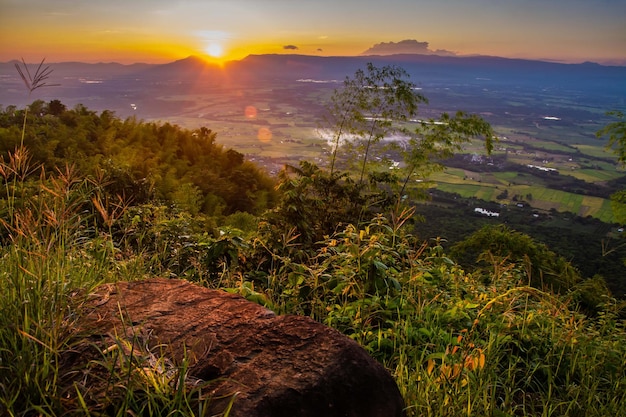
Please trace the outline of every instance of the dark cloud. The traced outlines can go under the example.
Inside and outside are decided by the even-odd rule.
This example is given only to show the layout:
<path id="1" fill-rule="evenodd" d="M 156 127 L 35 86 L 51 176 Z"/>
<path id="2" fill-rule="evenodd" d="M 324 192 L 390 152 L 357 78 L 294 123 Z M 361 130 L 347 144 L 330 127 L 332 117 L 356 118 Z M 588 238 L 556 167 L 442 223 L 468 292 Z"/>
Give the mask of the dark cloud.
<path id="1" fill-rule="evenodd" d="M 318 48 L 317 51 L 318 52 L 323 52 L 323 49 L 322 48 Z"/>
<path id="2" fill-rule="evenodd" d="M 416 54 L 439 55 L 444 55 L 451 56 L 456 54 L 450 51 L 440 49 L 434 50 L 429 49 L 429 42 L 421 42 L 414 40 L 407 39 L 399 42 L 383 42 L 375 45 L 362 53 L 361 55 L 381 55 L 404 54 Z"/>
<path id="3" fill-rule="evenodd" d="M 297 50 L 299 49 L 298 46 L 294 45 L 284 45 L 283 48 L 285 50 Z"/>

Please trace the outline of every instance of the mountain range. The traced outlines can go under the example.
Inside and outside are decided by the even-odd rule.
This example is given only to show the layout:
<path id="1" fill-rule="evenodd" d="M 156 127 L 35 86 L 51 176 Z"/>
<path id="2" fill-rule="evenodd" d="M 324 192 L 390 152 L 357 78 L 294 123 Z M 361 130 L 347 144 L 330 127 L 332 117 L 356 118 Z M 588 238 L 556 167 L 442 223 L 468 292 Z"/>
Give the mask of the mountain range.
<path id="1" fill-rule="evenodd" d="M 76 62 L 48 63 L 53 72 L 49 81 L 60 86 L 37 90 L 37 94 L 29 97 L 15 68 L 16 61 L 0 63 L 0 104 L 23 106 L 37 97 L 44 100 L 59 99 L 70 106 L 81 103 L 95 110 L 107 109 L 128 111 L 128 97 L 169 94 L 203 94 L 214 88 L 220 88 L 267 85 L 272 86 L 306 80 L 313 82 L 326 82 L 338 87 L 344 79 L 370 62 L 377 66 L 396 65 L 405 69 L 418 86 L 437 88 L 461 87 L 465 89 L 511 91 L 512 95 L 521 93 L 547 91 L 579 96 L 581 100 L 606 101 L 609 108 L 623 107 L 626 94 L 626 66 L 606 66 L 593 63 L 570 64 L 484 56 L 469 57 L 407 54 L 403 55 L 336 57 L 325 57 L 289 54 L 274 55 L 251 55 L 241 60 L 218 65 L 195 56 L 164 64 L 141 64 L 125 65 L 114 63 L 91 64 Z M 33 64 L 28 66 L 33 73 L 37 66 Z"/>

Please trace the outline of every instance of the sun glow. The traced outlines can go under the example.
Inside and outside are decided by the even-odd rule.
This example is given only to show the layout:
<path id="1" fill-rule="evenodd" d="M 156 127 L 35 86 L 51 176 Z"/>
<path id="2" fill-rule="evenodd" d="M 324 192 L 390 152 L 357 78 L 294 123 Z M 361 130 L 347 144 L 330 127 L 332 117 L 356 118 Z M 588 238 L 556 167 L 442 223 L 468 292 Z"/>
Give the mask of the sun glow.
<path id="1" fill-rule="evenodd" d="M 205 52 L 210 56 L 214 58 L 220 58 L 224 55 L 224 51 L 223 46 L 217 43 L 211 43 L 206 47 Z"/>

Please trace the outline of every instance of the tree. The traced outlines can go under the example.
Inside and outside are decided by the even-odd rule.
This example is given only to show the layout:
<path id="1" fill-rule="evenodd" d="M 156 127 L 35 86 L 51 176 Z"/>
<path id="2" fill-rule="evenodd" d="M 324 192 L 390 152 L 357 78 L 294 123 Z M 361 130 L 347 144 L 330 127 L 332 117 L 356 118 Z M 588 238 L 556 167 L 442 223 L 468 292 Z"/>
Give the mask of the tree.
<path id="1" fill-rule="evenodd" d="M 48 105 L 38 99 L 29 108 L 26 140 L 33 164 L 40 165 L 48 172 L 54 172 L 67 164 L 75 167 L 85 176 L 101 179 L 103 190 L 115 200 L 119 196 L 138 205 L 157 198 L 161 202 L 180 202 L 194 214 L 200 211 L 204 214 L 214 215 L 222 211 L 227 214 L 242 211 L 260 213 L 274 204 L 274 182 L 264 171 L 245 159 L 242 153 L 224 148 L 216 143 L 216 134 L 206 127 L 190 131 L 168 123 L 141 122 L 132 117 L 121 121 L 113 112 L 104 110 L 100 115 L 80 104 L 69 110 L 61 102 L 54 100 Z M 12 150 L 20 144 L 22 117 L 14 108 L 7 107 L 6 111 L 0 113 L 0 158 L 7 158 Z M 191 191 L 188 202 L 180 196 L 186 190 Z"/>
<path id="2" fill-rule="evenodd" d="M 346 78 L 342 89 L 336 90 L 331 99 L 329 111 L 333 135 L 333 148 L 331 153 L 330 170 L 331 176 L 335 171 L 338 158 L 338 149 L 342 148 L 342 155 L 356 153 L 360 161 L 358 168 L 358 183 L 363 184 L 366 173 L 370 176 L 370 182 L 377 185 L 381 177 L 380 170 L 372 169 L 367 171 L 373 148 L 385 138 L 394 137 L 385 147 L 390 150 L 400 151 L 404 165 L 404 177 L 386 174 L 384 183 L 398 182 L 403 177 L 397 197 L 398 201 L 402 198 L 410 180 L 415 177 L 426 178 L 433 172 L 442 168 L 440 161 L 451 156 L 456 152 L 462 149 L 462 145 L 475 137 L 484 137 L 487 152 L 491 152 L 494 137 L 490 125 L 480 117 L 459 112 L 452 116 L 444 112 L 438 119 L 417 120 L 419 105 L 428 103 L 427 98 L 420 94 L 416 85 L 409 80 L 409 75 L 404 69 L 394 66 L 376 67 L 369 62 L 365 70 L 358 70 L 352 78 Z M 384 168 L 399 168 L 397 160 L 394 166 L 388 166 Z"/>
<path id="3" fill-rule="evenodd" d="M 298 242 L 308 248 L 337 231 L 336 229 L 346 224 L 358 222 L 361 208 L 366 204 L 364 195 L 361 186 L 353 181 L 347 173 L 331 173 L 307 161 L 302 161 L 299 167 L 288 166 L 279 173 L 279 184 L 277 188 L 281 196 L 276 208 L 266 215 L 266 220 L 278 230 L 273 231 L 280 234 L 293 228 L 298 236 Z"/>
<path id="4" fill-rule="evenodd" d="M 620 111 L 609 111 L 606 115 L 612 116 L 618 119 L 618 121 L 611 122 L 597 132 L 596 137 L 600 138 L 608 135 L 609 139 L 606 148 L 613 151 L 618 157 L 619 162 L 622 164 L 626 164 L 626 119 L 624 113 Z"/>
<path id="5" fill-rule="evenodd" d="M 443 168 L 441 161 L 452 156 L 462 149 L 462 145 L 468 142 L 473 138 L 480 137 L 485 141 L 485 148 L 488 153 L 492 152 L 494 136 L 490 124 L 483 119 L 475 115 L 471 115 L 458 111 L 453 117 L 444 112 L 439 118 L 421 122 L 411 133 L 409 138 L 403 147 L 402 152 L 406 172 L 402 186 L 398 195 L 399 200 L 403 197 L 410 179 L 417 177 L 420 181 L 428 178 L 430 174 Z"/>
<path id="6" fill-rule="evenodd" d="M 48 114 L 50 114 L 54 116 L 59 116 L 67 110 L 66 106 L 59 100 L 57 99 L 53 99 L 55 100 L 51 100 L 48 104 L 47 109 Z"/>
<path id="7" fill-rule="evenodd" d="M 469 269 L 480 267 L 501 267 L 505 265 L 514 265 L 522 270 L 530 285 L 543 289 L 553 290 L 559 292 L 566 292 L 574 287 L 581 279 L 579 272 L 568 261 L 552 252 L 546 245 L 535 242 L 530 236 L 513 230 L 503 225 L 484 227 L 467 238 L 453 246 L 451 253 L 460 263 Z"/>
<path id="8" fill-rule="evenodd" d="M 395 206 L 392 217 L 402 212 L 401 203 L 410 179 L 418 175 L 422 178 L 441 166 L 440 160 L 450 156 L 474 136 L 485 136 L 487 151 L 491 151 L 492 133 L 490 125 L 479 117 L 459 112 L 453 116 L 444 113 L 437 120 L 415 121 L 419 104 L 426 103 L 427 99 L 417 92 L 416 86 L 408 80 L 408 74 L 403 69 L 392 66 L 377 68 L 368 63 L 366 70 L 358 70 L 353 78 L 346 78 L 343 88 L 333 94 L 329 108 L 330 121 L 333 126 L 333 144 L 329 172 L 309 162 L 302 162 L 299 167 L 288 167 L 280 173 L 278 190 L 282 194 L 273 215 L 267 221 L 276 228 L 275 232 L 281 234 L 295 229 L 299 244 L 311 245 L 334 233 L 343 224 L 359 225 Z M 377 147 L 377 151 L 393 152 L 404 160 L 404 177 L 398 162 L 391 167 L 370 164 L 372 149 L 385 138 L 392 135 L 400 139 L 404 145 L 387 144 Z M 341 171 L 336 168 L 340 158 L 354 150 L 358 150 L 359 164 L 352 170 Z"/>
<path id="9" fill-rule="evenodd" d="M 606 148 L 613 151 L 617 156 L 619 161 L 623 166 L 626 165 L 626 118 L 623 112 L 619 111 L 611 111 L 606 114 L 615 117 L 619 120 L 610 123 L 596 133 L 596 137 L 600 138 L 608 135 L 609 139 Z M 611 204 L 613 213 L 616 221 L 622 224 L 626 223 L 626 190 L 622 190 L 611 195 Z"/>
<path id="10" fill-rule="evenodd" d="M 416 85 L 409 81 L 409 75 L 404 69 L 391 65 L 380 68 L 375 67 L 372 63 L 368 63 L 365 70 L 358 70 L 353 78 L 347 77 L 344 83 L 343 89 L 337 90 L 333 94 L 329 108 L 330 120 L 333 132 L 333 147 L 330 170 L 331 174 L 334 172 L 338 149 L 342 145 L 354 145 L 361 155 L 359 183 L 363 182 L 372 147 L 386 137 L 395 134 L 401 134 L 405 131 L 399 123 L 408 121 L 417 114 L 419 104 L 427 103 L 427 99 L 419 93 Z M 346 135 L 350 136 L 351 140 L 343 140 Z"/>

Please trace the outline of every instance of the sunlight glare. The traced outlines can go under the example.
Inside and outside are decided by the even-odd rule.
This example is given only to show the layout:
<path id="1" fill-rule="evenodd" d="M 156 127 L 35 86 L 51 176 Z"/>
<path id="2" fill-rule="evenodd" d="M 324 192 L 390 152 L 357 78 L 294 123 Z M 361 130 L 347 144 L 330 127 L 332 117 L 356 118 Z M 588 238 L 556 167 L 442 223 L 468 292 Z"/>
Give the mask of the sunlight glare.
<path id="1" fill-rule="evenodd" d="M 224 53 L 223 48 L 220 44 L 216 43 L 211 43 L 206 49 L 207 54 L 212 57 L 217 58 L 221 57 Z"/>

